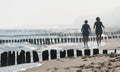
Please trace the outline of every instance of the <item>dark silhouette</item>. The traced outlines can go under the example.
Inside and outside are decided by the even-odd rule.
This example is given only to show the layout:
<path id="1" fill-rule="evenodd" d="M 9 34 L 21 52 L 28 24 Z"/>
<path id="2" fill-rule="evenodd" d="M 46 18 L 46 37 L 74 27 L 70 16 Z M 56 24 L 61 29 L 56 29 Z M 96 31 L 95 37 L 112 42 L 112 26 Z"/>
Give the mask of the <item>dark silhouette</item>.
<path id="1" fill-rule="evenodd" d="M 1 63 L 1 67 L 9 65 L 8 64 L 8 52 L 3 52 L 1 55 L 1 59 L 0 57 L 1 61 L 0 59 Z"/>
<path id="2" fill-rule="evenodd" d="M 66 54 L 66 53 L 65 49 L 64 51 L 60 51 L 60 58 L 65 58 Z"/>
<path id="3" fill-rule="evenodd" d="M 21 64 L 25 63 L 25 52 L 26 51 L 22 50 L 21 49 L 20 54 L 17 50 L 17 64 Z"/>
<path id="4" fill-rule="evenodd" d="M 13 51 L 9 51 L 8 54 L 8 65 L 15 65 L 15 51 L 11 52 Z"/>
<path id="5" fill-rule="evenodd" d="M 94 24 L 95 32 L 96 33 L 97 45 L 99 46 L 100 43 L 101 45 L 101 41 L 102 37 L 101 36 L 103 32 L 102 27 L 104 28 L 103 23 L 102 25 L 102 21 L 101 23 L 99 16 L 98 18 L 97 16 L 96 21 Z"/>
<path id="6" fill-rule="evenodd" d="M 48 60 L 49 60 L 49 52 L 50 51 L 46 50 L 42 52 L 42 59 L 43 61 Z"/>
<path id="7" fill-rule="evenodd" d="M 77 57 L 78 56 L 82 56 L 82 50 L 76 50 Z"/>
<path id="8" fill-rule="evenodd" d="M 29 51 L 27 52 L 26 53 L 26 63 L 31 63 L 31 55 Z"/>
<path id="9" fill-rule="evenodd" d="M 91 54 L 91 53 L 90 49 L 85 49 L 84 51 L 84 55 L 90 56 Z"/>
<path id="10" fill-rule="evenodd" d="M 39 57 L 37 51 L 33 51 L 33 62 L 38 62 L 39 61 Z"/>
<path id="11" fill-rule="evenodd" d="M 50 51 L 51 59 L 57 59 L 57 50 L 53 49 L 51 50 Z"/>
<path id="12" fill-rule="evenodd" d="M 74 57 L 74 49 L 68 49 L 67 52 L 68 57 Z"/>
<path id="13" fill-rule="evenodd" d="M 90 27 L 87 23 L 89 22 L 86 20 L 84 21 L 85 25 L 84 23 L 81 30 L 83 37 L 84 47 L 87 46 L 88 48 L 88 43 L 87 45 L 89 38 L 88 39 L 89 35 L 89 34 L 91 31 Z"/>

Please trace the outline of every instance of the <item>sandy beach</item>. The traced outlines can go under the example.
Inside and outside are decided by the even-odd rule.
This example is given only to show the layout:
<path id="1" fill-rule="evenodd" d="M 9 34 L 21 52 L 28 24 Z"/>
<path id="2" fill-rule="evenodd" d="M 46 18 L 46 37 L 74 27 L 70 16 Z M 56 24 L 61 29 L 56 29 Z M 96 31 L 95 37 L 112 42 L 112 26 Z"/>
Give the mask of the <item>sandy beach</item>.
<path id="1" fill-rule="evenodd" d="M 118 39 L 111 39 L 105 40 L 106 45 L 98 47 L 101 49 L 108 49 L 109 50 L 118 49 L 119 51 L 120 47 L 120 39 L 116 38 Z"/>
<path id="2" fill-rule="evenodd" d="M 120 54 L 112 54 L 114 53 L 107 55 L 102 55 L 86 56 L 74 57 L 70 58 L 54 59 L 54 60 L 39 62 L 43 65 L 37 67 L 31 68 L 21 72 L 119 72 L 120 70 Z M 111 40 L 106 40 L 106 45 L 99 47 L 101 49 L 105 49 L 112 50 L 116 49 L 119 50 L 120 48 L 120 39 L 109 39 Z"/>

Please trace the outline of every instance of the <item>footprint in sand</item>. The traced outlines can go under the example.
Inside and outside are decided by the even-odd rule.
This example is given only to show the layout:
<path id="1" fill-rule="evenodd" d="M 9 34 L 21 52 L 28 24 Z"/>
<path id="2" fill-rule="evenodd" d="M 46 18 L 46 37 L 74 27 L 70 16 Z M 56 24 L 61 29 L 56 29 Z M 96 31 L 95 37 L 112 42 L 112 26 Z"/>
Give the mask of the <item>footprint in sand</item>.
<path id="1" fill-rule="evenodd" d="M 82 60 L 85 61 L 89 61 L 86 59 Z"/>
<path id="2" fill-rule="evenodd" d="M 45 71 L 49 71 L 50 69 L 49 68 Z"/>
<path id="3" fill-rule="evenodd" d="M 82 70 L 78 70 L 75 72 L 82 72 Z"/>
<path id="4" fill-rule="evenodd" d="M 85 64 L 82 65 L 78 67 L 81 68 L 85 67 Z"/>
<path id="5" fill-rule="evenodd" d="M 54 70 L 58 70 L 59 69 L 55 67 Z"/>
<path id="6" fill-rule="evenodd" d="M 66 69 L 67 69 L 67 70 L 71 68 L 67 67 L 63 68 Z"/>

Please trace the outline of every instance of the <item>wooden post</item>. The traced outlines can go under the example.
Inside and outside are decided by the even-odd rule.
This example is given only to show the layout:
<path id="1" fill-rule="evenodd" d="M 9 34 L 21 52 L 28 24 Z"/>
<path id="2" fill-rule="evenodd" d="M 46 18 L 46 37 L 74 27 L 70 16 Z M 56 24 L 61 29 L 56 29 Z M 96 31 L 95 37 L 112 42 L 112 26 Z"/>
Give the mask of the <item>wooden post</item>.
<path id="1" fill-rule="evenodd" d="M 77 56 L 82 56 L 82 51 L 80 50 L 76 50 L 77 52 Z"/>
<path id="2" fill-rule="evenodd" d="M 43 61 L 48 60 L 49 59 L 49 55 L 48 50 L 46 50 L 42 52 L 42 57 Z"/>
<path id="3" fill-rule="evenodd" d="M 38 54 L 37 51 L 33 51 L 33 62 L 38 62 L 39 60 Z"/>
<path id="4" fill-rule="evenodd" d="M 30 52 L 26 52 L 26 63 L 31 63 L 31 59 Z"/>
<path id="5" fill-rule="evenodd" d="M 67 56 L 70 57 L 74 57 L 74 49 L 71 49 L 67 50 Z"/>
<path id="6" fill-rule="evenodd" d="M 66 53 L 65 49 L 64 51 L 60 51 L 60 58 L 65 58 L 66 54 Z"/>
<path id="7" fill-rule="evenodd" d="M 50 50 L 51 59 L 57 59 L 57 50 L 52 50 L 54 49 Z"/>
<path id="8" fill-rule="evenodd" d="M 108 51 L 107 50 L 103 50 L 103 54 L 108 54 Z"/>
<path id="9" fill-rule="evenodd" d="M 3 52 L 1 55 L 1 67 L 9 65 L 8 64 L 8 53 L 7 52 Z"/>
<path id="10" fill-rule="evenodd" d="M 93 55 L 99 54 L 99 49 L 93 49 Z"/>
<path id="11" fill-rule="evenodd" d="M 84 52 L 84 54 L 90 56 L 90 52 L 91 54 L 90 49 L 85 49 Z"/>

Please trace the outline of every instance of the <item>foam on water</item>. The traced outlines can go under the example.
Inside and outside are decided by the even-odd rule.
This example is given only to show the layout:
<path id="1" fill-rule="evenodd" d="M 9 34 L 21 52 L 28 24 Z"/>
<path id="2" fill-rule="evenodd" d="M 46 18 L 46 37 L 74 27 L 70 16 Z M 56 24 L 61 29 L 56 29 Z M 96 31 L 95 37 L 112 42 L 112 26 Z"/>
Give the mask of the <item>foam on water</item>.
<path id="1" fill-rule="evenodd" d="M 85 49 L 83 43 L 83 42 L 79 43 L 63 43 L 59 44 L 47 45 L 35 45 L 27 43 L 11 43 L 1 44 L 0 47 L 0 53 L 4 52 L 5 51 L 18 51 L 23 50 L 28 51 L 37 50 L 39 52 L 40 51 L 41 53 L 41 51 L 53 49 L 60 50 L 74 49 L 78 49 L 83 50 Z M 15 72 L 28 69 L 29 68 L 30 68 L 42 65 L 43 64 L 37 63 L 30 63 L 28 64 L 23 64 L 10 66 L 4 67 L 0 67 L 0 72 Z M 96 42 L 92 41 L 90 42 L 88 42 L 89 49 L 96 48 L 97 48 L 97 46 Z M 102 41 L 101 46 L 105 45 L 105 43 L 106 42 Z M 40 61 L 42 61 L 41 58 Z M 40 54 L 39 56 L 41 56 Z"/>
<path id="2" fill-rule="evenodd" d="M 58 44 L 50 45 L 44 48 L 39 49 L 43 51 L 44 50 L 54 49 L 59 50 L 73 49 L 85 49 L 83 42 L 79 43 L 64 43 Z M 96 41 L 90 41 L 92 42 L 88 42 L 88 47 L 89 49 L 98 48 Z M 100 46 L 104 46 L 106 44 L 105 41 L 102 41 Z"/>
<path id="3" fill-rule="evenodd" d="M 18 51 L 23 50 L 28 51 L 35 50 L 39 48 L 45 47 L 46 46 L 39 45 L 35 45 L 25 42 L 23 43 L 8 43 L 0 44 L 0 53 L 7 51 Z"/>

